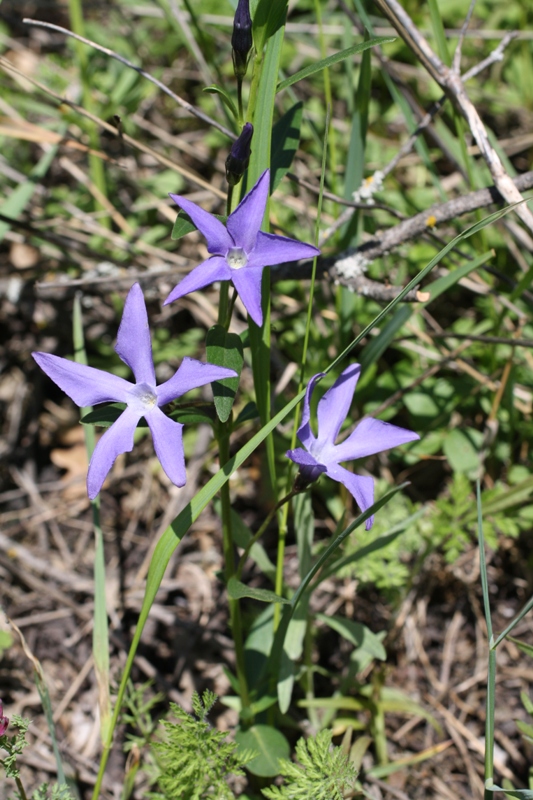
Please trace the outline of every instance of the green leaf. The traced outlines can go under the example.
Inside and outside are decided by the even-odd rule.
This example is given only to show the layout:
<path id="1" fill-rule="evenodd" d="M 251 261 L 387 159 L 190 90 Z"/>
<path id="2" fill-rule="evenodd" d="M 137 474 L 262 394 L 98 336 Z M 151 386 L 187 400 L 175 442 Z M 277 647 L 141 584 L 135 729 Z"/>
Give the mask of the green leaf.
<path id="1" fill-rule="evenodd" d="M 274 35 L 284 23 L 288 4 L 288 0 L 259 0 L 253 14 L 253 23 L 252 28 L 254 45 L 257 53 L 261 54 L 268 39 Z"/>
<path id="2" fill-rule="evenodd" d="M 506 638 L 511 641 L 523 652 L 528 656 L 533 657 L 533 646 L 513 637 L 509 636 Z M 527 709 L 529 714 L 533 714 L 533 706 L 531 710 Z"/>
<path id="3" fill-rule="evenodd" d="M 273 127 L 271 150 L 271 175 L 270 190 L 272 194 L 290 168 L 294 156 L 299 146 L 303 107 L 303 103 L 298 102 L 289 109 Z"/>
<path id="4" fill-rule="evenodd" d="M 269 590 L 252 587 L 247 586 L 232 576 L 229 580 L 227 586 L 228 595 L 233 599 L 250 598 L 263 602 L 274 603 L 290 604 L 290 601 L 283 597 L 278 595 L 274 592 Z"/>
<path id="5" fill-rule="evenodd" d="M 336 53 L 324 59 L 317 61 L 282 81 L 278 85 L 277 90 L 278 92 L 309 76 L 343 60 L 351 56 L 362 52 L 374 46 L 395 41 L 395 37 L 376 37 L 369 40 L 350 47 Z"/>
<path id="6" fill-rule="evenodd" d="M 193 222 L 189 215 L 182 210 L 180 210 L 175 221 L 171 235 L 172 240 L 177 240 L 189 233 L 197 229 L 196 225 Z M 225 224 L 227 220 L 227 216 L 214 214 L 212 216 L 216 217 L 219 221 Z"/>
<path id="7" fill-rule="evenodd" d="M 231 98 L 224 89 L 216 84 L 213 84 L 204 88 L 203 91 L 207 93 L 219 95 L 230 111 L 233 115 L 235 120 L 239 119 L 238 118 L 238 112 Z"/>
<path id="8" fill-rule="evenodd" d="M 211 384 L 213 392 L 216 411 L 221 422 L 225 423 L 229 418 L 239 384 L 239 380 L 244 358 L 242 342 L 238 334 L 227 332 L 223 326 L 216 324 L 208 331 L 206 341 L 207 362 L 231 369 L 237 372 L 237 377 L 216 381 Z"/>
<path id="9" fill-rule="evenodd" d="M 126 403 L 116 403 L 104 406 L 103 406 L 96 409 L 81 417 L 80 422 L 84 424 L 97 425 L 103 427 L 109 427 L 117 420 L 126 407 Z"/>
<path id="10" fill-rule="evenodd" d="M 175 421 L 185 424 L 194 424 L 207 423 L 212 424 L 215 420 L 215 412 L 211 403 L 199 401 L 196 402 L 192 401 L 190 403 L 186 403 L 171 407 L 168 416 Z"/>
<path id="11" fill-rule="evenodd" d="M 441 731 L 440 726 L 433 714 L 409 696 L 400 690 L 392 687 L 381 687 L 380 693 L 377 700 L 374 699 L 382 712 L 387 713 L 395 713 L 419 716 L 427 720 L 436 731 Z M 370 685 L 366 685 L 360 688 L 360 694 L 369 699 L 373 697 L 374 688 Z"/>
<path id="12" fill-rule="evenodd" d="M 233 427 L 235 428 L 239 425 L 245 422 L 257 419 L 259 416 L 258 410 L 254 401 L 250 401 L 243 408 L 238 415 Z"/>
<path id="13" fill-rule="evenodd" d="M 337 616 L 330 617 L 322 614 L 317 614 L 316 618 L 323 622 L 337 632 L 357 648 L 368 653 L 374 658 L 381 660 L 386 660 L 386 651 L 378 637 L 363 624 Z"/>
<path id="14" fill-rule="evenodd" d="M 453 428 L 445 438 L 443 444 L 443 449 L 450 465 L 455 472 L 467 473 L 479 469 L 479 451 L 482 444 L 483 434 L 479 431 L 470 428 L 466 429 Z"/>
<path id="15" fill-rule="evenodd" d="M 279 759 L 289 759 L 290 750 L 288 741 L 280 731 L 270 726 L 259 724 L 245 730 L 236 731 L 235 740 L 238 746 L 238 752 L 247 752 L 251 750 L 257 753 L 256 757 L 247 763 L 246 767 L 252 774 L 263 777 L 273 777 L 279 775 Z"/>

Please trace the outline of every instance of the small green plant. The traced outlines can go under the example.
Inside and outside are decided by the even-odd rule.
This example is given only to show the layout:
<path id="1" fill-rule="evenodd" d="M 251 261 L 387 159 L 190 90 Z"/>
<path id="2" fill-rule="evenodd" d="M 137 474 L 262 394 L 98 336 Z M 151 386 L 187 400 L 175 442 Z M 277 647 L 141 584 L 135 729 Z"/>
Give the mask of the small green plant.
<path id="1" fill-rule="evenodd" d="M 216 695 L 207 689 L 201 697 L 195 692 L 192 699 L 194 716 L 187 713 L 175 704 L 171 704 L 171 712 L 177 717 L 178 723 L 167 720 L 161 722 L 164 728 L 165 740 L 154 744 L 153 748 L 160 771 L 158 782 L 161 794 L 155 796 L 169 800 L 206 800 L 211 797 L 220 800 L 234 800 L 234 795 L 227 783 L 228 776 L 244 775 L 242 766 L 252 757 L 237 753 L 237 745 L 233 742 L 226 741 L 227 733 L 214 730 L 207 721 L 207 717 L 217 699 Z"/>
<path id="2" fill-rule="evenodd" d="M 9 725 L 17 731 L 11 735 L 5 733 L 0 736 L 0 750 L 4 751 L 7 755 L 0 760 L 0 764 L 4 770 L 6 778 L 14 780 L 16 786 L 15 793 L 8 798 L 8 800 L 28 800 L 28 796 L 25 791 L 20 778 L 20 771 L 17 765 L 17 759 L 22 753 L 28 744 L 26 736 L 31 721 L 14 714 L 10 721 Z M 42 783 L 31 795 L 31 800 L 75 800 L 66 785 Z M 2 712 L 2 707 L 0 702 L 0 717 Z"/>
<path id="3" fill-rule="evenodd" d="M 323 730 L 317 734 L 316 738 L 300 739 L 296 745 L 296 755 L 299 765 L 287 760 L 280 761 L 280 773 L 287 782 L 281 787 L 272 787 L 262 790 L 263 795 L 270 800 L 330 800 L 342 800 L 347 796 L 353 797 L 358 773 L 340 747 L 331 747 L 332 732 L 328 730 Z"/>

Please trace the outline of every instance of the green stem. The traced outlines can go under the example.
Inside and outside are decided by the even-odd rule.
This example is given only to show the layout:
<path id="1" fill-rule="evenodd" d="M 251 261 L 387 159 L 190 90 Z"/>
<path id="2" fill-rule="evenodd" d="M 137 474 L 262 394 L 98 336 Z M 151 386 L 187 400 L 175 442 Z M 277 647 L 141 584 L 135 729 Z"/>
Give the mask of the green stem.
<path id="1" fill-rule="evenodd" d="M 19 777 L 15 777 L 15 780 L 18 792 L 19 792 L 21 800 L 27 800 L 27 796 L 24 789 Z"/>
<path id="2" fill-rule="evenodd" d="M 289 506 L 285 505 L 282 512 L 280 521 L 276 565 L 276 575 L 275 592 L 281 596 L 283 590 L 283 576 L 284 556 L 286 545 Z M 302 391 L 305 375 L 305 369 L 312 317 L 317 264 L 316 256 L 313 263 L 306 324 L 301 361 L 298 394 Z M 323 196 L 329 131 L 330 113 L 330 107 L 328 106 L 326 117 L 326 125 L 322 156 L 321 175 L 317 212 L 317 219 L 315 227 L 315 246 L 318 246 L 321 212 Z M 296 410 L 294 419 L 291 443 L 291 449 L 295 448 L 296 444 L 299 414 Z M 280 604 L 276 604 L 274 611 L 274 631 L 276 631 L 281 619 L 281 609 Z M 288 491 L 292 477 L 292 471 L 289 465 L 287 476 L 286 491 Z"/>
<path id="3" fill-rule="evenodd" d="M 251 703 L 249 695 L 245 666 L 244 640 L 241 613 L 239 600 L 228 598 L 230 621 L 235 649 L 236 669 L 239 685 L 242 708 L 243 719 L 250 715 L 250 710 Z M 226 584 L 236 573 L 235 568 L 234 547 L 231 518 L 231 505 L 229 485 L 227 481 L 220 490 L 224 558 Z M 219 450 L 220 463 L 224 464 L 230 459 L 229 446 L 229 427 L 225 424 L 219 424 L 217 435 Z"/>
<path id="4" fill-rule="evenodd" d="M 480 573 L 489 648 L 486 707 L 485 746 L 485 781 L 484 800 L 489 800 L 493 799 L 493 793 L 488 787 L 493 783 L 494 757 L 495 690 L 496 674 L 496 652 L 492 624 L 488 581 L 483 528 L 480 480 L 478 476 L 476 483 L 478 540 L 480 563 Z"/>
<path id="5" fill-rule="evenodd" d="M 100 499 L 98 497 L 91 501 L 95 544 L 94 571 L 94 602 L 93 641 L 92 645 L 96 680 L 97 680 L 100 717 L 100 728 L 102 743 L 107 741 L 111 716 L 110 678 L 109 635 L 106 602 L 105 553 L 104 555 L 103 536 L 100 521 Z M 85 346 L 81 305 L 81 293 L 77 293 L 74 298 L 73 311 L 73 339 L 75 360 L 84 365 L 88 363 Z M 88 462 L 91 460 L 96 445 L 95 428 L 91 425 L 83 425 Z M 92 411 L 92 407 L 81 408 L 82 416 Z"/>
<path id="6" fill-rule="evenodd" d="M 263 65 L 263 52 L 256 52 L 253 61 L 252 77 L 248 102 L 246 118 L 246 121 L 253 122 L 253 119 L 256 105 L 259 86 Z"/>
<path id="7" fill-rule="evenodd" d="M 238 129 L 241 130 L 243 126 L 244 113 L 242 93 L 243 82 L 242 78 L 237 78 L 237 84 L 238 106 Z"/>
<path id="8" fill-rule="evenodd" d="M 286 504 L 295 496 L 300 493 L 301 490 L 292 489 L 282 498 L 278 502 L 274 508 L 270 511 L 265 520 L 255 535 L 251 538 L 244 551 L 239 561 L 236 572 L 237 579 L 240 580 L 242 574 L 242 570 L 252 547 L 261 537 L 280 508 Z"/>
<path id="9" fill-rule="evenodd" d="M 245 666 L 244 641 L 240 603 L 238 599 L 228 598 L 230 621 L 235 649 L 236 669 L 239 685 L 243 716 L 243 720 L 250 716 L 249 710 L 251 703 L 249 695 Z M 231 513 L 231 503 L 229 485 L 227 481 L 220 490 L 223 540 L 223 548 L 226 584 L 235 574 L 234 546 Z M 235 296 L 234 292 L 230 303 L 229 296 L 229 281 L 223 281 L 220 288 L 218 318 L 218 322 L 228 331 L 230 325 Z M 220 465 L 225 464 L 230 458 L 229 440 L 231 431 L 231 421 L 223 422 L 218 421 L 215 430 L 219 448 Z M 230 186 L 228 190 L 227 203 L 227 216 L 231 214 L 238 202 L 238 192 L 233 191 L 234 186 Z"/>

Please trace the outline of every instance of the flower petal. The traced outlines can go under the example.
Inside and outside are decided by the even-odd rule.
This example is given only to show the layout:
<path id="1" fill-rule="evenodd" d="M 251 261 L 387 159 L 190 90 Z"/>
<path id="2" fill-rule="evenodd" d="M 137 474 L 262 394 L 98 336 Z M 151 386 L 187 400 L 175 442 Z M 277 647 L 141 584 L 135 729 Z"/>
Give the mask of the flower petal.
<path id="1" fill-rule="evenodd" d="M 152 433 L 155 452 L 166 474 L 175 485 L 180 487 L 186 484 L 185 461 L 182 438 L 183 424 L 173 421 L 158 408 L 154 408 L 151 412 L 144 415 Z"/>
<path id="2" fill-rule="evenodd" d="M 244 198 L 227 220 L 227 228 L 237 247 L 243 248 L 248 255 L 255 246 L 258 233 L 262 223 L 269 194 L 270 178 L 270 171 L 266 170 L 251 190 Z"/>
<path id="3" fill-rule="evenodd" d="M 354 498 L 362 513 L 374 504 L 374 483 L 373 478 L 354 474 L 342 467 L 328 464 L 327 475 L 343 484 Z M 366 530 L 370 530 L 374 521 L 374 516 L 371 516 L 365 523 Z"/>
<path id="4" fill-rule="evenodd" d="M 99 440 L 93 453 L 89 466 L 87 478 L 87 489 L 89 498 L 94 499 L 98 494 L 115 460 L 118 455 L 132 450 L 134 442 L 134 432 L 140 417 L 139 413 L 133 409 L 127 407 L 115 422 L 108 429 Z"/>
<path id="5" fill-rule="evenodd" d="M 298 438 L 304 447 L 308 449 L 316 439 L 310 425 L 310 403 L 311 397 L 316 381 L 325 375 L 325 373 L 316 373 L 309 381 L 304 400 L 301 423 L 297 432 Z"/>
<path id="6" fill-rule="evenodd" d="M 117 376 L 92 367 L 50 354 L 39 352 L 35 352 L 31 355 L 43 371 L 79 406 L 87 406 L 109 401 L 128 402 L 132 384 L 124 379 Z"/>
<path id="7" fill-rule="evenodd" d="M 126 299 L 122 319 L 119 327 L 115 349 L 120 358 L 132 369 L 137 383 L 145 382 L 151 385 L 155 385 L 155 372 L 153 363 L 151 341 L 147 312 L 142 290 L 139 284 L 135 283 L 131 288 Z"/>
<path id="8" fill-rule="evenodd" d="M 164 306 L 192 292 L 202 288 L 216 281 L 224 280 L 228 280 L 232 278 L 232 271 L 223 257 L 219 256 L 213 256 L 196 267 L 174 288 L 164 302 Z"/>
<path id="9" fill-rule="evenodd" d="M 158 406 L 161 406 L 181 396 L 190 390 L 218 380 L 226 378 L 238 377 L 234 370 L 199 361 L 185 356 L 175 375 L 156 388 L 156 392 L 158 399 Z"/>
<path id="10" fill-rule="evenodd" d="M 335 382 L 319 401 L 317 409 L 318 435 L 318 441 L 325 445 L 333 445 L 342 425 L 348 414 L 361 369 L 360 364 L 352 364 L 343 371 Z"/>
<path id="11" fill-rule="evenodd" d="M 206 239 L 208 252 L 221 255 L 225 255 L 229 249 L 236 246 L 223 223 L 213 215 L 191 201 L 178 195 L 170 194 L 174 202 L 178 205 L 189 215 L 196 226 Z"/>
<path id="12" fill-rule="evenodd" d="M 245 268 L 231 270 L 231 278 L 236 289 L 249 315 L 258 326 L 262 326 L 263 318 L 261 303 L 261 291 L 262 269 L 251 269 L 244 267 Z"/>
<path id="13" fill-rule="evenodd" d="M 420 438 L 415 432 L 372 418 L 365 418 L 358 425 L 348 438 L 334 448 L 334 455 L 335 461 L 339 462 L 361 458 L 377 453 Z"/>
<path id="14" fill-rule="evenodd" d="M 297 240 L 269 233 L 259 232 L 257 238 L 254 249 L 249 253 L 248 262 L 248 267 L 271 266 L 289 262 L 297 261 L 301 259 L 308 259 L 320 254 L 320 250 L 309 244 L 303 243 Z"/>
<path id="15" fill-rule="evenodd" d="M 316 460 L 312 455 L 302 448 L 297 448 L 286 452 L 287 457 L 295 463 L 299 465 L 299 471 L 305 483 L 311 483 L 317 480 L 321 474 L 327 471 L 327 467 Z"/>

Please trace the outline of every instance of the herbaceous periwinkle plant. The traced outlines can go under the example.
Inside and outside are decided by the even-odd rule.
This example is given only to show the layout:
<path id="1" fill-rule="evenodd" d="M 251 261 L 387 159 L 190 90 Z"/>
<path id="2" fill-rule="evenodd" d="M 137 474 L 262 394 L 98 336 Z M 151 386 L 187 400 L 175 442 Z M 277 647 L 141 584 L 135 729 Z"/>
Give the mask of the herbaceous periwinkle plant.
<path id="1" fill-rule="evenodd" d="M 284 656 L 285 639 L 299 601 L 307 602 L 312 579 L 354 528 L 365 523 L 370 530 L 376 512 L 388 498 L 374 502 L 374 481 L 370 475 L 355 474 L 344 464 L 418 439 L 418 433 L 374 419 L 364 419 L 339 443 L 335 443 L 342 429 L 350 426 L 356 415 L 349 412 L 360 369 L 349 354 L 364 332 L 321 372 L 310 377 L 305 367 L 314 293 L 311 289 L 308 319 L 301 355 L 301 387 L 281 409 L 272 417 L 269 380 L 270 314 L 269 267 L 290 262 L 316 260 L 320 209 L 313 243 L 269 231 L 270 198 L 287 169 L 270 163 L 277 76 L 287 3 L 260 0 L 252 21 L 248 0 L 239 0 L 232 39 L 233 61 L 237 87 L 237 107 L 232 103 L 229 89 L 217 87 L 232 112 L 236 138 L 226 159 L 227 201 L 223 221 L 180 193 L 170 196 L 205 239 L 210 257 L 192 268 L 163 301 L 168 305 L 214 283 L 219 284 L 219 323 L 207 336 L 207 363 L 184 357 L 174 376 L 157 384 L 146 308 L 141 287 L 134 283 L 127 296 L 114 350 L 134 375 L 134 382 L 80 363 L 41 352 L 32 355 L 43 371 L 81 407 L 113 402 L 114 421 L 97 443 L 88 466 L 87 491 L 93 501 L 105 488 L 104 483 L 118 454 L 132 451 L 136 426 L 145 421 L 151 431 L 156 454 L 168 478 L 179 487 L 186 483 L 186 468 L 182 440 L 182 426 L 167 406 L 191 390 L 212 383 L 216 406 L 213 426 L 219 449 L 220 469 L 164 533 L 153 554 L 142 611 L 115 701 L 113 717 L 102 730 L 104 749 L 93 797 L 99 797 L 102 779 L 134 658 L 145 623 L 172 552 L 208 502 L 220 491 L 226 582 L 235 655 L 234 685 L 240 717 L 239 743 L 253 752 L 264 742 L 278 756 L 285 752 L 278 709 L 286 711 L 290 700 Z M 347 487 L 362 514 L 331 543 L 323 555 L 309 563 L 297 593 L 290 598 L 283 579 L 285 530 L 284 513 L 295 496 L 309 491 L 322 473 Z M 271 513 L 237 560 L 228 486 L 231 475 L 263 441 L 267 447 L 269 478 L 278 496 Z M 231 331 L 236 294 L 240 297 L 249 318 L 249 339 L 260 427 L 248 442 L 231 457 L 230 441 L 234 423 L 231 411 L 243 362 L 242 339 Z M 241 582 L 244 559 L 271 521 L 279 523 L 276 593 L 251 591 Z M 278 607 L 268 620 L 272 642 L 260 675 L 250 674 L 245 653 L 246 631 L 241 614 L 241 599 L 250 596 Z M 301 424 L 295 416 L 293 441 L 285 443 L 286 456 L 276 460 L 272 437 L 278 426 L 303 401 Z M 330 372 L 337 378 L 319 402 L 317 434 L 313 433 L 310 403 L 315 386 Z M 247 108 L 244 102 L 244 80 L 251 70 Z M 333 777 L 337 792 L 342 792 L 342 771 Z M 348 769 L 350 787 L 356 778 Z M 368 49 L 373 41 L 366 41 L 360 49 Z M 90 419 L 98 420 L 98 408 Z M 302 446 L 296 448 L 296 433 Z M 254 773 L 253 760 L 247 767 Z"/>

